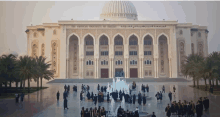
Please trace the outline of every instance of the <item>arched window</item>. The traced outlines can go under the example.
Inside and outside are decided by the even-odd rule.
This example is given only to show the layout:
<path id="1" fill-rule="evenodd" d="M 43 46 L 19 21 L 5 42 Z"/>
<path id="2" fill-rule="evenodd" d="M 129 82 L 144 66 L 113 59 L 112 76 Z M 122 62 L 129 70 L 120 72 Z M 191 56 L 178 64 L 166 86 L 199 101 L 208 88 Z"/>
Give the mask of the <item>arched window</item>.
<path id="1" fill-rule="evenodd" d="M 118 60 L 118 64 L 120 65 L 120 60 Z"/>
<path id="2" fill-rule="evenodd" d="M 88 35 L 85 37 L 86 45 L 93 45 L 93 40 L 92 36 Z"/>
<path id="3" fill-rule="evenodd" d="M 147 64 L 149 64 L 149 60 L 147 60 Z"/>
<path id="4" fill-rule="evenodd" d="M 134 35 L 132 35 L 129 39 L 129 45 L 137 45 L 138 44 L 138 40 L 136 36 Z"/>
<path id="5" fill-rule="evenodd" d="M 100 45 L 108 45 L 108 38 L 104 35 L 102 35 L 100 39 Z"/>
<path id="6" fill-rule="evenodd" d="M 87 65 L 89 65 L 89 62 L 87 60 Z"/>
<path id="7" fill-rule="evenodd" d="M 123 38 L 119 35 L 118 34 L 115 38 L 115 45 L 123 45 Z"/>
<path id="8" fill-rule="evenodd" d="M 151 45 L 152 43 L 152 37 L 150 35 L 146 35 L 148 36 L 145 36 L 144 41 L 144 45 Z"/>
<path id="9" fill-rule="evenodd" d="M 149 62 L 151 65 L 151 60 Z"/>
<path id="10" fill-rule="evenodd" d="M 194 44 L 192 42 L 191 45 L 192 54 L 194 54 Z"/>
<path id="11" fill-rule="evenodd" d="M 198 37 L 201 37 L 201 32 L 198 32 Z"/>
<path id="12" fill-rule="evenodd" d="M 54 30 L 53 33 L 53 35 L 56 35 L 56 30 Z"/>
<path id="13" fill-rule="evenodd" d="M 122 66 L 122 62 L 121 60 L 121 64 Z"/>
<path id="14" fill-rule="evenodd" d="M 89 65 L 91 65 L 91 61 L 89 59 Z"/>
<path id="15" fill-rule="evenodd" d="M 117 62 L 116 60 L 116 64 L 117 66 Z"/>
<path id="16" fill-rule="evenodd" d="M 184 34 L 183 33 L 182 29 L 181 31 L 180 29 L 180 35 Z"/>
<path id="17" fill-rule="evenodd" d="M 132 65 L 132 61 L 130 61 L 131 66 Z"/>
<path id="18" fill-rule="evenodd" d="M 34 37 L 37 37 L 37 33 L 35 31 L 34 33 Z"/>

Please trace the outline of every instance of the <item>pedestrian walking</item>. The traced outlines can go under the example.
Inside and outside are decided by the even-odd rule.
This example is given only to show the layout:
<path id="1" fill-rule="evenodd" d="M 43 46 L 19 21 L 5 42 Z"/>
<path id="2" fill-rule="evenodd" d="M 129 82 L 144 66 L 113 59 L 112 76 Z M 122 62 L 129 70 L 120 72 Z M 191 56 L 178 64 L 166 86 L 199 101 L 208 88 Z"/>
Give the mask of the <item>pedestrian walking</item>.
<path id="1" fill-rule="evenodd" d="M 67 103 L 67 99 L 65 97 L 64 102 L 64 110 L 67 108 L 68 109 Z"/>
<path id="2" fill-rule="evenodd" d="M 57 97 L 57 101 L 59 101 L 59 97 L 60 95 L 59 90 L 56 95 Z"/>
<path id="3" fill-rule="evenodd" d="M 24 97 L 24 93 L 22 91 L 21 96 L 21 102 L 23 102 Z"/>

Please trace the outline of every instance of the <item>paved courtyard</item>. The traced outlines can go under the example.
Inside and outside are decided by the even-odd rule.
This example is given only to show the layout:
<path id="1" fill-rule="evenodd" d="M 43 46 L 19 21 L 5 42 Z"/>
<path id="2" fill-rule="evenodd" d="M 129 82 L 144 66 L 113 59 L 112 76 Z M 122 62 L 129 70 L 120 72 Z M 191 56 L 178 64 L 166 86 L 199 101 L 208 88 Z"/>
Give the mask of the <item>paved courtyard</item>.
<path id="1" fill-rule="evenodd" d="M 97 83 L 84 83 L 82 80 L 82 83 L 73 83 L 48 83 L 46 84 L 49 88 L 25 96 L 24 102 L 16 104 L 14 99 L 8 99 L 0 100 L 0 116 L 7 117 L 28 117 L 32 116 L 37 117 L 43 117 L 47 116 L 60 117 L 60 116 L 67 117 L 80 117 L 80 112 L 82 107 L 86 108 L 95 107 L 94 103 L 91 101 L 85 100 L 80 103 L 79 94 L 81 90 L 81 86 L 82 84 L 90 86 L 90 91 L 93 91 L 94 94 L 97 94 L 97 90 L 96 90 L 98 83 L 103 86 L 107 86 L 107 83 L 101 83 L 101 79 L 96 81 Z M 169 82 L 163 81 L 165 82 L 137 82 L 137 93 L 139 92 L 142 84 L 146 85 L 147 83 L 149 86 L 150 92 L 145 94 L 153 98 L 151 100 L 147 100 L 147 103 L 144 107 L 143 105 L 139 106 L 136 101 L 135 105 L 133 104 L 126 104 L 126 110 L 133 110 L 137 107 L 139 107 L 139 110 L 150 114 L 154 111 L 157 117 L 165 117 L 165 108 L 169 102 L 168 92 L 172 90 L 173 84 L 177 88 L 174 100 L 178 101 L 179 100 L 185 100 L 189 101 L 193 100 L 195 103 L 199 97 L 203 97 L 207 96 L 210 100 L 210 107 L 209 112 L 204 114 L 203 117 L 220 117 L 220 112 L 217 110 L 220 110 L 220 106 L 219 96 L 214 96 L 206 92 L 191 88 L 187 85 L 192 85 L 192 82 L 185 82 L 181 81 L 173 82 Z M 70 93 L 68 97 L 68 105 L 69 109 L 64 111 L 63 106 L 63 94 L 64 88 L 63 88 L 65 84 L 71 86 Z M 161 91 L 163 85 L 165 85 L 165 89 L 166 91 L 163 98 L 162 102 L 157 102 L 155 95 L 157 91 Z M 105 108 L 108 112 L 111 103 L 103 102 L 97 104 L 96 107 L 100 106 Z M 61 95 L 59 103 L 56 100 L 56 94 L 59 89 Z M 73 85 L 78 85 L 78 92 L 73 92 L 72 89 Z M 116 107 L 122 103 L 116 102 Z"/>

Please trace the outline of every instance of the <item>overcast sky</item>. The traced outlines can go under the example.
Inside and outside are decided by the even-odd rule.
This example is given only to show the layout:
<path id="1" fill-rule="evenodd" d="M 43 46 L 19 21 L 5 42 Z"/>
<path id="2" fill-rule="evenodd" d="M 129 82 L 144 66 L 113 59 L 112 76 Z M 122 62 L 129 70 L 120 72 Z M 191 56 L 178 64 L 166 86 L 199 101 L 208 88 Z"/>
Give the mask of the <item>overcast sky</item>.
<path id="1" fill-rule="evenodd" d="M 25 52 L 27 48 L 27 37 L 25 32 L 26 26 L 35 25 L 40 25 L 43 23 L 49 23 L 53 22 L 56 23 L 60 20 L 98 20 L 105 2 L 103 1 L 94 2 L 90 1 L 88 2 L 84 1 L 80 2 L 76 1 L 68 2 L 63 2 L 59 1 L 57 2 L 0 2 L 0 13 L 1 21 L 0 28 L 0 54 L 7 49 L 21 53 Z M 220 2 L 161 2 L 157 1 L 153 2 L 145 1 L 135 1 L 131 3 L 133 3 L 138 13 L 138 19 L 141 20 L 178 20 L 179 23 L 183 23 L 187 22 L 196 25 L 208 26 L 209 33 L 208 38 L 209 53 L 213 51 L 220 51 L 220 22 Z"/>

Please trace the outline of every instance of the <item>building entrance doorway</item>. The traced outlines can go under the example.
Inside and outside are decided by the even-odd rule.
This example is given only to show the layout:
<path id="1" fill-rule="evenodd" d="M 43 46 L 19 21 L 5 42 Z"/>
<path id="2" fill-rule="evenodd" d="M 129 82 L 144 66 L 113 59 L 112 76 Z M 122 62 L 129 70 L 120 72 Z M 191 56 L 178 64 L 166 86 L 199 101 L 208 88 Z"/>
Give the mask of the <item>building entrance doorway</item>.
<path id="1" fill-rule="evenodd" d="M 123 68 L 116 68 L 115 71 L 115 77 L 117 77 L 119 75 L 121 75 L 118 73 L 123 71 Z"/>
<path id="2" fill-rule="evenodd" d="M 130 68 L 130 78 L 137 78 L 138 76 L 138 69 L 136 68 Z"/>
<path id="3" fill-rule="evenodd" d="M 109 74 L 108 69 L 101 69 L 101 78 L 108 78 L 109 77 L 108 74 L 108 72 Z"/>

